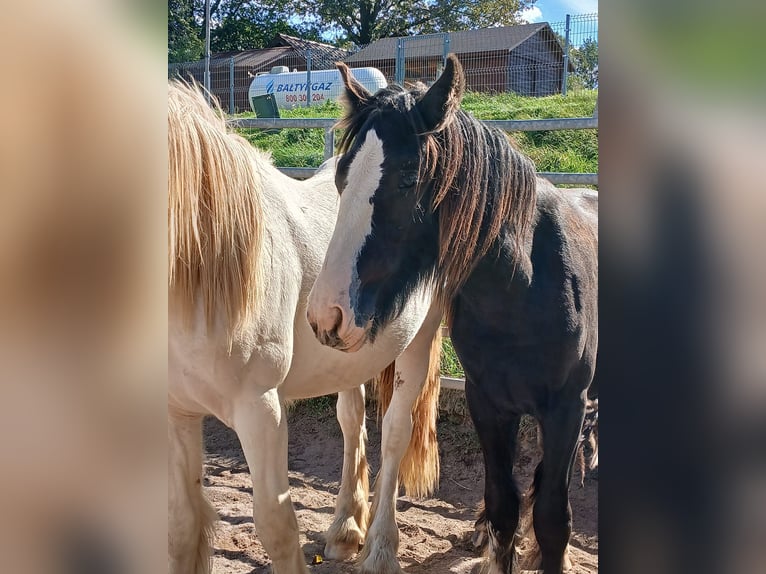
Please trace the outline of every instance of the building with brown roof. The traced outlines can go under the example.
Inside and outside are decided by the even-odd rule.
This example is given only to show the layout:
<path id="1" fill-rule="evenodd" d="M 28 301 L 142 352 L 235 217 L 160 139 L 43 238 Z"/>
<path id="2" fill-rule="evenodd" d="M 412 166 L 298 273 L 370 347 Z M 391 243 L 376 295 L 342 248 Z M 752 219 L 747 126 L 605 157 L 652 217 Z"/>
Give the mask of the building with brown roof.
<path id="1" fill-rule="evenodd" d="M 407 83 L 434 81 L 439 75 L 445 54 L 452 52 L 458 56 L 465 70 L 469 90 L 494 93 L 511 91 L 524 95 L 541 96 L 560 93 L 564 66 L 564 49 L 548 23 L 536 23 L 402 38 L 384 38 L 373 43 L 343 60 L 352 67 L 372 66 L 380 69 L 389 81 L 403 80 Z M 404 63 L 404 74 L 396 78 L 397 60 Z M 571 63 L 568 70 L 573 71 Z"/>

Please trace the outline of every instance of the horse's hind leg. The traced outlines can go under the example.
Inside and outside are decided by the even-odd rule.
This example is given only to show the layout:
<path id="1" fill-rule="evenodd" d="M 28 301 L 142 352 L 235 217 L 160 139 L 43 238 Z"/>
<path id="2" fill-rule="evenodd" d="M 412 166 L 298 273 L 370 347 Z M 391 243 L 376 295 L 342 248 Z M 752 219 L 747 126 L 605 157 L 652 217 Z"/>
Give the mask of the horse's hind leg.
<path id="1" fill-rule="evenodd" d="M 557 408 L 546 413 L 541 420 L 544 447 L 542 460 L 536 472 L 534 484 L 535 494 L 533 517 L 535 533 L 540 549 L 544 574 L 559 574 L 563 572 L 567 547 L 571 533 L 571 508 L 569 504 L 568 492 L 575 452 L 585 412 L 584 398 L 576 397 L 568 401 L 560 400 Z"/>
<path id="2" fill-rule="evenodd" d="M 202 417 L 169 412 L 168 423 L 168 559 L 170 574 L 206 574 L 210 568 L 210 539 L 216 516 L 215 512 L 203 496 L 201 484 L 202 474 Z"/>
<path id="3" fill-rule="evenodd" d="M 472 419 L 480 441 L 485 461 L 485 478 L 484 513 L 490 563 L 489 574 L 511 574 L 515 560 L 514 537 L 519 521 L 520 495 L 513 474 L 513 466 L 520 416 L 499 412 L 495 404 L 475 383 L 466 381 L 466 396 Z"/>
<path id="4" fill-rule="evenodd" d="M 356 554 L 364 540 L 369 518 L 369 506 L 368 502 L 369 488 L 368 469 L 365 450 L 366 444 L 365 407 L 365 389 L 363 385 L 357 388 L 338 393 L 337 416 L 344 436 L 344 459 L 341 485 L 336 504 L 335 518 L 326 535 L 326 545 L 324 553 L 327 558 L 338 560 L 347 560 Z"/>
<path id="5" fill-rule="evenodd" d="M 299 530 L 289 491 L 287 449 L 287 419 L 284 406 L 280 400 L 276 389 L 271 389 L 261 395 L 237 401 L 237 406 L 233 418 L 233 426 L 238 435 L 249 467 L 253 485 L 253 516 L 257 532 L 264 548 L 272 561 L 272 574 L 307 574 L 308 570 L 299 542 Z"/>

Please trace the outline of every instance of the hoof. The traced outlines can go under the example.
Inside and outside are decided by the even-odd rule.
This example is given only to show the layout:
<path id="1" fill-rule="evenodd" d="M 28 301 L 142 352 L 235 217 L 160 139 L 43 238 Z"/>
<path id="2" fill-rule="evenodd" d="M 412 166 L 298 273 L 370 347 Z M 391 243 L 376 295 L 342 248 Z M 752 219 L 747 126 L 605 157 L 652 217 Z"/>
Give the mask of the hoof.
<path id="1" fill-rule="evenodd" d="M 367 566 L 364 564 L 359 565 L 356 571 L 360 574 L 405 574 L 396 561 L 392 562 L 394 563 L 379 564 L 371 566 Z"/>
<path id="2" fill-rule="evenodd" d="M 477 528 L 472 535 L 470 540 L 472 545 L 476 551 L 481 552 L 485 550 L 487 546 L 488 539 L 486 533 L 486 528 Z"/>
<path id="3" fill-rule="evenodd" d="M 324 551 L 324 557 L 331 560 L 342 561 L 347 561 L 355 557 L 359 550 L 360 546 L 360 542 L 349 541 L 343 542 L 336 542 L 327 542 Z"/>
<path id="4" fill-rule="evenodd" d="M 474 527 L 474 532 L 471 538 L 471 543 L 476 551 L 483 552 L 486 548 L 488 543 L 486 515 L 482 509 L 480 516 L 476 521 Z"/>
<path id="5" fill-rule="evenodd" d="M 353 520 L 349 519 L 338 528 L 332 527 L 327 534 L 324 555 L 328 559 L 340 561 L 346 561 L 354 557 L 359 551 L 364 542 L 364 535 Z"/>
<path id="6" fill-rule="evenodd" d="M 362 554 L 360 562 L 357 567 L 358 574 L 405 574 L 399 565 L 396 555 L 385 552 L 373 552 L 369 554 Z"/>
<path id="7" fill-rule="evenodd" d="M 570 556 L 570 547 L 571 546 L 567 545 L 563 558 L 563 571 L 566 572 L 571 571 L 573 567 L 572 562 Z"/>

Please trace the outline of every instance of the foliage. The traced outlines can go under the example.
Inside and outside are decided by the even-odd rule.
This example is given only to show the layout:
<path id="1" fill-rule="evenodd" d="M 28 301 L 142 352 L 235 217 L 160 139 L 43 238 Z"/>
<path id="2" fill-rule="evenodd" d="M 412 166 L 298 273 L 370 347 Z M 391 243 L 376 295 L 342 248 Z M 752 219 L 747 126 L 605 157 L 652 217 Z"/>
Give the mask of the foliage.
<path id="1" fill-rule="evenodd" d="M 598 89 L 598 43 L 597 39 L 587 38 L 580 47 L 570 44 L 569 49 L 569 59 L 570 65 L 574 68 L 574 72 L 570 72 L 567 79 L 567 89 L 571 91 L 578 90 L 589 90 Z M 555 37 L 557 38 L 562 48 L 566 45 L 565 36 L 557 32 L 554 32 Z"/>
<path id="2" fill-rule="evenodd" d="M 284 0 L 270 0 L 258 2 L 243 0 L 221 0 L 211 3 L 211 52 L 239 51 L 266 47 L 278 33 L 282 33 L 310 40 L 319 40 L 318 30 L 308 25 L 293 24 L 288 21 L 287 7 Z M 204 14 L 204 0 L 193 0 L 200 6 L 201 14 Z M 213 3 L 217 4 L 216 13 L 212 11 Z"/>
<path id="3" fill-rule="evenodd" d="M 315 40 L 334 38 L 334 44 L 363 46 L 383 37 L 461 30 L 519 23 L 521 11 L 534 4 L 534 0 L 210 0 L 211 18 L 211 48 L 212 52 L 235 51 L 266 47 L 278 32 Z M 204 44 L 204 0 L 168 0 L 168 43 L 169 61 L 177 62 L 202 58 Z"/>
<path id="4" fill-rule="evenodd" d="M 590 89 L 594 89 L 598 88 L 598 42 L 591 38 L 587 38 L 579 48 L 573 46 L 570 50 L 570 61 L 575 69 L 572 79 L 576 81 L 572 84 L 568 84 L 568 87 Z"/>
<path id="5" fill-rule="evenodd" d="M 194 20 L 193 0 L 168 0 L 168 59 L 169 63 L 183 62 L 196 60 L 202 57 L 204 48 L 204 43 L 200 36 Z"/>
<path id="6" fill-rule="evenodd" d="M 243 0 L 210 0 L 211 26 L 211 52 L 239 51 L 266 47 L 279 32 L 312 40 L 320 40 L 319 30 L 308 21 L 301 23 L 291 17 L 289 0 L 267 0 L 263 1 Z M 205 18 L 205 0 L 168 0 L 168 54 L 169 62 L 181 62 L 197 60 L 203 57 L 204 50 Z"/>
<path id="7" fill-rule="evenodd" d="M 333 0 L 293 0 L 297 13 L 304 13 L 323 29 L 335 31 L 339 43 L 352 43 L 358 46 L 363 46 L 383 37 L 400 36 L 447 31 L 454 31 L 520 23 L 519 12 L 534 4 L 535 0 Z"/>

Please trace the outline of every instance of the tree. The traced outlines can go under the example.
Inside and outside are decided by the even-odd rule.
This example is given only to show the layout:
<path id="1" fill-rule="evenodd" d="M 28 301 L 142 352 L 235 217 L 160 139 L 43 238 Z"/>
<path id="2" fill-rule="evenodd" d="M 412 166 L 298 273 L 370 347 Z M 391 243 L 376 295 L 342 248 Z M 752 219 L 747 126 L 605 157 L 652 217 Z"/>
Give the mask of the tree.
<path id="1" fill-rule="evenodd" d="M 594 89 L 598 87 L 598 42 L 591 38 L 587 38 L 579 48 L 573 47 L 570 50 L 570 59 L 575 70 L 574 75 L 580 85 L 586 89 Z"/>
<path id="2" fill-rule="evenodd" d="M 239 51 L 265 47 L 279 32 L 309 39 L 321 39 L 318 30 L 309 20 L 302 22 L 291 18 L 291 8 L 287 5 L 288 0 L 210 0 L 211 28 L 211 52 Z M 180 62 L 196 60 L 203 57 L 205 28 L 204 24 L 205 12 L 205 0 L 168 0 L 168 62 Z"/>
<path id="3" fill-rule="evenodd" d="M 289 23 L 287 16 L 275 7 L 266 9 L 251 3 L 241 7 L 236 13 L 226 14 L 216 26 L 211 38 L 212 50 L 216 52 L 229 51 L 240 51 L 248 49 L 265 47 L 278 33 L 282 33 L 311 40 L 320 40 L 319 31 L 308 25 L 294 24 Z"/>
<path id="4" fill-rule="evenodd" d="M 516 24 L 520 21 L 520 11 L 534 4 L 535 0 L 291 0 L 297 12 L 322 23 L 322 28 L 336 31 L 339 42 L 350 42 L 360 47 L 384 37 L 399 36 Z"/>
<path id="5" fill-rule="evenodd" d="M 339 45 L 353 44 L 361 46 L 383 37 L 408 35 L 486 27 L 519 23 L 521 11 L 534 4 L 535 0 L 211 0 L 211 48 L 213 52 L 242 50 L 263 47 L 278 33 L 286 33 L 308 39 L 334 38 L 333 42 Z M 204 38 L 204 0 L 168 0 L 169 56 L 172 62 L 201 58 Z"/>
<path id="6" fill-rule="evenodd" d="M 204 49 L 204 42 L 200 37 L 198 27 L 194 20 L 194 11 L 193 0 L 168 0 L 168 62 L 172 63 L 196 60 L 202 57 Z"/>

